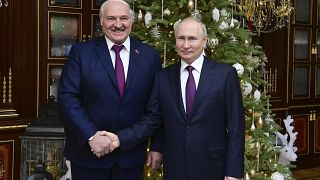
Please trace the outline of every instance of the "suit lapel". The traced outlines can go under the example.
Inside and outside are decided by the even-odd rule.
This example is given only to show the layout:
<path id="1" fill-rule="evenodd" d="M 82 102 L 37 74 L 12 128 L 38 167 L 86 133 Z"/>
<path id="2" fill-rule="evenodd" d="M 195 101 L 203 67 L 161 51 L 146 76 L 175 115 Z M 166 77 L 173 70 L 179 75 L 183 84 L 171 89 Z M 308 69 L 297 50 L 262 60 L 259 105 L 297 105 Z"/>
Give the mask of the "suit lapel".
<path id="1" fill-rule="evenodd" d="M 172 77 L 170 79 L 170 85 L 172 89 L 173 97 L 176 99 L 174 100 L 177 104 L 178 109 L 181 114 L 182 117 L 184 117 L 184 122 L 186 122 L 185 119 L 186 118 L 185 113 L 182 97 L 181 89 L 180 74 L 180 63 L 176 63 L 172 68 L 171 75 L 168 77 Z"/>
<path id="2" fill-rule="evenodd" d="M 108 50 L 107 44 L 103 36 L 102 37 L 97 39 L 96 42 L 96 51 L 99 57 L 99 59 L 108 73 L 111 79 L 111 80 L 116 87 L 118 87 L 114 68 L 113 67 L 110 54 Z M 127 94 L 126 92 L 127 92 L 134 78 L 135 73 L 139 63 L 140 55 L 140 50 L 138 45 L 135 41 L 131 39 L 129 61 L 129 65 L 126 83 L 125 87 L 125 94 Z"/>
<path id="3" fill-rule="evenodd" d="M 128 71 L 126 83 L 125 88 L 125 94 L 127 94 L 128 90 L 132 84 L 134 77 L 135 76 L 138 65 L 140 63 L 141 53 L 140 55 L 141 50 L 140 50 L 139 46 L 136 41 L 131 38 L 130 39 L 130 55 Z"/>
<path id="4" fill-rule="evenodd" d="M 110 77 L 113 84 L 117 87 L 117 82 L 115 72 L 112 63 L 110 53 L 109 53 L 107 44 L 105 40 L 104 36 L 100 36 L 102 37 L 96 39 L 96 51 L 98 55 L 99 59 L 104 67 L 108 73 Z"/>
<path id="5" fill-rule="evenodd" d="M 211 85 L 215 76 L 215 71 L 213 70 L 215 67 L 215 63 L 211 63 L 209 62 L 210 60 L 205 57 L 202 67 L 200 78 L 193 106 L 192 113 L 191 115 L 195 113 L 200 104 L 203 100 Z"/>

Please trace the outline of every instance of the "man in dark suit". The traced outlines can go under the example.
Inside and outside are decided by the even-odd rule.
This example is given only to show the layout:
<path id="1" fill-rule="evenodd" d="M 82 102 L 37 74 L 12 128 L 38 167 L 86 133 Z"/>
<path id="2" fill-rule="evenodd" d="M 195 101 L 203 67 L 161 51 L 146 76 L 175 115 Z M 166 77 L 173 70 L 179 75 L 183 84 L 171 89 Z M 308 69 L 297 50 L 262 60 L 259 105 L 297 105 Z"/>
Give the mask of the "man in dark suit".
<path id="1" fill-rule="evenodd" d="M 105 36 L 101 37 L 74 45 L 71 50 L 60 80 L 58 99 L 59 110 L 64 120 L 67 134 L 64 154 L 67 159 L 71 161 L 72 179 L 81 180 L 95 179 L 104 180 L 140 180 L 142 177 L 144 164 L 146 160 L 147 141 L 142 141 L 126 151 L 118 149 L 107 155 L 113 148 L 111 142 L 107 136 L 102 136 L 99 132 L 104 131 L 114 132 L 128 127 L 140 120 L 145 111 L 148 99 L 151 93 L 154 82 L 156 72 L 161 69 L 160 58 L 158 52 L 152 47 L 135 40 L 129 36 L 132 28 L 133 14 L 128 4 L 122 0 L 108 0 L 101 5 L 100 12 L 100 22 Z M 161 138 L 151 144 L 151 151 L 148 157 L 148 164 L 155 168 L 160 165 L 161 157 Z"/>
<path id="2" fill-rule="evenodd" d="M 164 136 L 163 162 L 164 172 L 164 179 L 169 180 L 224 180 L 239 179 L 243 177 L 244 163 L 245 121 L 242 98 L 238 77 L 235 69 L 227 65 L 209 60 L 202 53 L 207 41 L 207 34 L 205 26 L 198 19 L 192 18 L 187 18 L 178 23 L 175 29 L 176 45 L 176 50 L 182 61 L 163 70 L 157 75 L 152 94 L 149 101 L 147 113 L 141 121 L 130 128 L 117 132 L 117 136 L 111 133 L 103 132 L 103 134 L 109 136 L 114 143 L 122 149 L 126 149 L 130 148 L 153 133 L 158 128 L 163 124 Z"/>

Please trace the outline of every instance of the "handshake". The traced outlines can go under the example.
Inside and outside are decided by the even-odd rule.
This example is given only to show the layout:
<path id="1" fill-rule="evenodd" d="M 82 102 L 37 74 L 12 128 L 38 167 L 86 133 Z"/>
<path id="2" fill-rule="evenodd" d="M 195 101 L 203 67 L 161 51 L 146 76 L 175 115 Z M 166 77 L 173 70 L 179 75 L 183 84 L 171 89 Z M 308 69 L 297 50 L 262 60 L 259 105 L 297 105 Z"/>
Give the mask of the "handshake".
<path id="1" fill-rule="evenodd" d="M 93 154 L 94 154 L 99 158 L 111 152 L 120 146 L 120 142 L 118 136 L 115 134 L 110 132 L 104 131 L 97 131 L 90 139 L 88 143 L 90 147 Z"/>

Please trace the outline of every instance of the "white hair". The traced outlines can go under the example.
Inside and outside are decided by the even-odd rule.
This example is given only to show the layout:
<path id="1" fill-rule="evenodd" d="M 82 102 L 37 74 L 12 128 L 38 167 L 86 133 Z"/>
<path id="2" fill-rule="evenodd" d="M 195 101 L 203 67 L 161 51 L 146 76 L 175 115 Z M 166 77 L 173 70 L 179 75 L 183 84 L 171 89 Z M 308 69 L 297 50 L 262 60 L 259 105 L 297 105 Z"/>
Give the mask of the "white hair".
<path id="1" fill-rule="evenodd" d="M 207 32 L 205 24 L 200 20 L 197 18 L 193 17 L 189 17 L 184 19 L 176 23 L 174 28 L 175 34 L 175 36 L 177 32 L 179 27 L 181 24 L 183 22 L 187 20 L 191 20 L 200 24 L 203 36 L 207 36 Z"/>
<path id="2" fill-rule="evenodd" d="M 130 11 L 130 15 L 132 20 L 134 20 L 134 13 L 131 9 L 130 6 L 126 1 L 122 0 L 108 0 L 104 2 L 101 6 L 99 10 L 99 15 L 100 21 L 103 17 L 103 15 L 104 11 L 103 11 L 108 2 L 120 2 L 127 6 Z"/>

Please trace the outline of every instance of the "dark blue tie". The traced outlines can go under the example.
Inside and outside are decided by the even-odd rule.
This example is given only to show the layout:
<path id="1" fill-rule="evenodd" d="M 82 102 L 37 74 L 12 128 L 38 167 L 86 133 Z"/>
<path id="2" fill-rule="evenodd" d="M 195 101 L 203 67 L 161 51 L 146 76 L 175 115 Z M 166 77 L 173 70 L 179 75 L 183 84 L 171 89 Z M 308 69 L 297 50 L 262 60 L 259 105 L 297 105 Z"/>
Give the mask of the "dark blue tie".
<path id="1" fill-rule="evenodd" d="M 190 66 L 190 65 L 186 67 L 186 71 L 187 70 L 189 74 L 186 85 L 186 111 L 187 115 L 190 115 L 191 113 L 193 103 L 196 92 L 196 88 L 195 81 L 192 73 L 192 69 L 193 71 L 194 67 Z"/>
<path id="2" fill-rule="evenodd" d="M 121 99 L 124 95 L 125 85 L 125 77 L 123 64 L 120 56 L 120 52 L 124 46 L 122 45 L 113 45 L 112 49 L 115 51 L 115 69 L 117 81 L 120 94 Z"/>

